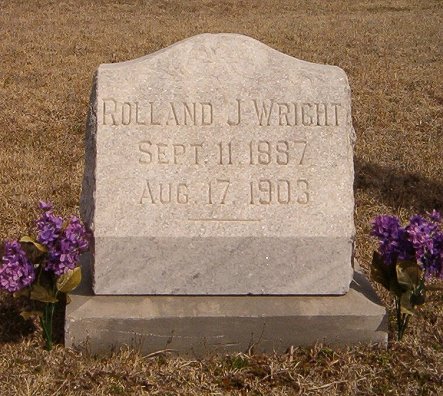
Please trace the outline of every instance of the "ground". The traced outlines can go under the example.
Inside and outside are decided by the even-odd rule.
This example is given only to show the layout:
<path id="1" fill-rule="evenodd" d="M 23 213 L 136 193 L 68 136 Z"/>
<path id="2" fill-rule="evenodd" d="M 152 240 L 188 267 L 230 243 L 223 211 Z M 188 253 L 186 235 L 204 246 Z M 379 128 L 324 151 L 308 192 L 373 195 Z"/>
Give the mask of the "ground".
<path id="1" fill-rule="evenodd" d="M 158 50 L 186 37 L 205 32 L 234 32 L 248 35 L 280 51 L 304 60 L 341 66 L 348 75 L 352 91 L 353 121 L 357 136 L 355 151 L 356 178 L 355 183 L 357 242 L 356 256 L 366 274 L 375 244 L 369 236 L 370 221 L 376 214 L 393 213 L 405 220 L 414 213 L 443 208 L 443 61 L 441 49 L 443 6 L 439 0 L 349 1 L 196 1 L 86 1 L 0 0 L 0 240 L 16 237 L 26 232 L 36 215 L 38 199 L 49 199 L 65 214 L 77 213 L 83 168 L 85 123 L 93 72 L 99 64 L 132 59 Z M 370 395 L 393 394 L 427 395 L 443 393 L 443 294 L 433 291 L 419 316 L 413 318 L 404 341 L 396 342 L 392 325 L 387 351 L 368 346 L 339 349 L 318 345 L 308 349 L 296 348 L 281 356 L 240 355 L 212 357 L 204 360 L 177 357 L 167 351 L 148 357 L 124 350 L 107 358 L 98 358 L 57 346 L 51 353 L 41 350 L 39 325 L 19 318 L 16 305 L 6 296 L 0 297 L 0 395 L 99 395 L 103 394 L 216 395 L 366 394 Z M 389 294 L 373 285 L 392 316 L 393 308 Z"/>

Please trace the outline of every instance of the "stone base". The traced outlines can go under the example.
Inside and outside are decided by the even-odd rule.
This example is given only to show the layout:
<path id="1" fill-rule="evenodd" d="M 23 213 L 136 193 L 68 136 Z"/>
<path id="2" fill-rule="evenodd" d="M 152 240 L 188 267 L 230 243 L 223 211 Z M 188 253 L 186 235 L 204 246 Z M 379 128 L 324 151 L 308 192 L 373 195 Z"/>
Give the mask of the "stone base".
<path id="1" fill-rule="evenodd" d="M 386 310 L 380 303 L 368 281 L 362 274 L 355 272 L 350 291 L 344 296 L 175 296 L 92 296 L 83 290 L 81 294 L 71 295 L 71 303 L 66 307 L 65 346 L 85 348 L 93 354 L 108 353 L 124 345 L 129 345 L 144 354 L 166 349 L 197 356 L 217 352 L 244 352 L 253 347 L 255 352 L 273 352 L 284 353 L 290 345 L 312 345 L 317 342 L 333 345 L 348 345 L 362 343 L 376 343 L 386 348 L 388 336 L 388 323 Z"/>

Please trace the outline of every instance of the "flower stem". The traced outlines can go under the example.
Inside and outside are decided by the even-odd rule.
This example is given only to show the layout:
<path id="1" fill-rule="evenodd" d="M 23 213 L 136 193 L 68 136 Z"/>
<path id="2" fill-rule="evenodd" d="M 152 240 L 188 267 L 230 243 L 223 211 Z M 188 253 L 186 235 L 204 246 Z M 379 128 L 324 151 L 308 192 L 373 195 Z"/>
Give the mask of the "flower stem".
<path id="1" fill-rule="evenodd" d="M 401 311 L 401 307 L 400 300 L 397 296 L 395 299 L 396 312 L 397 320 L 397 337 L 398 341 L 401 341 L 405 332 L 406 329 L 411 315 L 406 313 L 402 314 Z"/>
<path id="2" fill-rule="evenodd" d="M 52 350 L 53 319 L 53 316 L 55 308 L 55 303 L 46 303 L 44 308 L 43 315 L 40 319 L 40 322 L 42 326 L 43 331 L 43 335 L 45 342 L 45 349 L 49 351 Z"/>
<path id="3" fill-rule="evenodd" d="M 397 322 L 396 320 L 397 326 L 397 337 L 398 341 L 400 341 L 402 337 L 402 319 L 401 310 L 400 299 L 397 297 L 395 297 L 395 302 L 396 310 Z"/>
<path id="4" fill-rule="evenodd" d="M 401 340 L 404 334 L 408 324 L 409 320 L 409 319 L 411 315 L 407 314 L 403 314 L 402 317 L 402 323 L 400 336 L 399 340 Z"/>

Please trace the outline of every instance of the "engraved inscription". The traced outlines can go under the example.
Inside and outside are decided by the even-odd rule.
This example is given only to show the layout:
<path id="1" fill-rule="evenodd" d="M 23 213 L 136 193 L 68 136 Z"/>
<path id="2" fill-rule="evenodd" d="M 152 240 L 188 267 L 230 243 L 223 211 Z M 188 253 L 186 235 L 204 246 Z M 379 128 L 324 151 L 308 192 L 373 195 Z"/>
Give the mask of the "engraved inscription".
<path id="1" fill-rule="evenodd" d="M 305 165 L 305 160 L 308 143 L 306 139 L 298 139 L 296 140 L 279 140 L 275 141 L 261 140 L 253 140 L 246 142 L 233 141 L 223 142 L 211 145 L 209 143 L 155 142 L 151 140 L 144 140 L 139 142 L 138 149 L 140 153 L 138 160 L 140 164 L 153 165 L 198 165 L 205 166 L 209 164 L 224 165 L 241 165 L 240 158 L 247 158 L 247 164 L 251 165 L 268 166 L 274 165 L 283 166 L 301 166 Z"/>
<path id="2" fill-rule="evenodd" d="M 189 189 L 187 183 L 154 183 L 148 180 L 146 181 L 140 201 L 141 204 L 147 203 L 154 204 L 169 204 L 173 203 L 182 204 L 189 204 Z"/>
<path id="3" fill-rule="evenodd" d="M 227 144 L 223 144 L 223 142 L 219 142 L 221 143 L 218 143 L 219 153 L 219 164 L 222 165 L 231 165 L 233 164 L 232 159 L 232 142 L 228 142 Z"/>
<path id="4" fill-rule="evenodd" d="M 211 102 L 190 100 L 186 101 L 171 101 L 167 102 L 151 101 L 142 102 L 137 100 L 133 102 L 128 100 L 120 101 L 113 98 L 103 99 L 102 108 L 102 124 L 109 126 L 136 126 L 140 127 L 157 126 L 172 126 L 206 127 L 218 124 L 227 125 L 231 127 L 249 125 L 264 127 L 278 126 L 283 127 L 334 127 L 339 126 L 343 117 L 340 103 L 292 101 L 278 101 L 266 99 L 239 99 L 227 100 L 226 108 L 216 108 Z"/>
<path id="5" fill-rule="evenodd" d="M 300 192 L 300 194 L 297 198 L 297 202 L 300 204 L 307 204 L 309 201 L 310 196 L 309 189 L 309 184 L 307 180 L 303 179 L 299 179 L 298 181 L 297 179 L 297 186 Z"/>
<path id="6" fill-rule="evenodd" d="M 139 204 L 170 205 L 176 204 L 183 205 L 251 205 L 255 206 L 278 205 L 305 205 L 310 203 L 310 186 L 308 180 L 302 177 L 292 178 L 279 177 L 275 178 L 261 178 L 248 181 L 223 176 L 221 175 L 210 180 L 201 180 L 197 177 L 187 181 L 175 182 L 171 180 L 161 181 L 145 180 Z M 306 138 L 297 140 L 283 139 L 279 140 L 221 141 L 217 143 L 201 142 L 188 143 L 167 141 L 161 142 L 148 139 L 140 141 L 138 145 L 139 156 L 138 161 L 141 165 L 152 166 L 176 166 L 190 165 L 224 167 L 238 165 L 260 167 L 278 166 L 285 167 L 299 167 L 303 171 L 308 143 Z M 243 158 L 243 163 L 239 163 L 239 158 Z"/>
<path id="7" fill-rule="evenodd" d="M 229 179 L 216 179 L 215 183 L 211 181 L 208 182 L 208 204 L 212 204 L 216 203 L 225 204 L 231 183 Z"/>
<path id="8" fill-rule="evenodd" d="M 112 127 L 149 127 L 156 128 L 152 134 L 146 134 L 138 141 L 136 162 L 142 167 L 149 170 L 153 167 L 194 167 L 188 179 L 179 178 L 163 179 L 150 178 L 143 180 L 139 201 L 140 205 L 194 205 L 202 207 L 245 206 L 250 208 L 257 207 L 297 205 L 308 205 L 312 202 L 311 184 L 303 173 L 310 168 L 310 135 L 300 131 L 308 127 L 338 127 L 346 118 L 340 103 L 313 101 L 291 101 L 251 98 L 237 98 L 223 102 L 226 108 L 217 108 L 212 102 L 194 100 L 162 102 L 158 101 L 134 101 L 109 98 L 102 101 L 102 124 Z M 160 127 L 196 127 L 203 128 L 220 124 L 226 128 L 240 127 L 247 125 L 262 129 L 272 127 L 287 131 L 279 138 L 246 138 L 233 132 L 231 140 L 199 140 L 197 133 L 192 140 L 158 138 Z M 216 216 L 188 219 L 194 221 L 256 222 L 262 219 L 244 218 L 225 218 Z M 254 167 L 256 172 L 264 172 L 262 177 L 237 178 L 235 172 L 241 172 L 246 167 Z M 210 167 L 214 170 L 219 169 L 209 180 L 193 172 L 202 167 Z M 273 167 L 280 169 L 274 177 L 266 176 Z M 300 170 L 295 177 L 285 175 L 288 170 L 292 174 L 294 168 Z M 287 127 L 297 129 L 288 132 Z"/>
<path id="9" fill-rule="evenodd" d="M 305 204 L 309 203 L 309 183 L 304 179 L 299 179 L 294 182 L 286 179 L 279 179 L 275 180 L 262 178 L 257 181 L 250 181 L 250 205 L 259 205 L 282 204 L 284 205 L 292 203 Z"/>
<path id="10" fill-rule="evenodd" d="M 302 178 L 297 179 L 275 178 L 260 178 L 249 182 L 249 187 L 247 181 L 234 181 L 228 178 L 216 178 L 211 180 L 203 181 L 196 180 L 183 182 L 145 180 L 139 204 L 147 204 L 162 205 L 177 204 L 184 205 L 188 204 L 201 205 L 236 205 L 240 204 L 253 205 L 284 205 L 295 204 L 304 205 L 310 202 L 309 182 Z M 247 195 L 242 193 L 248 191 Z"/>
<path id="11" fill-rule="evenodd" d="M 260 126 L 340 126 L 339 115 L 339 109 L 341 105 L 338 103 L 312 102 L 276 102 L 272 100 L 262 100 L 252 99 L 257 123 Z M 237 99 L 236 109 L 237 113 L 233 118 L 235 122 L 228 119 L 228 125 L 240 125 L 242 118 L 242 109 L 247 106 L 247 102 Z"/>
<path id="12" fill-rule="evenodd" d="M 307 140 L 280 140 L 276 142 L 260 140 L 258 141 L 249 141 L 249 164 L 254 165 L 304 165 L 304 162 L 307 145 Z"/>
<path id="13" fill-rule="evenodd" d="M 144 140 L 139 143 L 139 149 L 140 153 L 139 162 L 142 164 L 151 164 L 176 165 L 189 164 L 200 165 L 201 151 L 203 147 L 203 143 L 165 143 L 157 142 L 155 143 L 148 140 Z"/>
<path id="14" fill-rule="evenodd" d="M 233 119 L 235 119 L 232 121 L 229 116 L 227 122 L 229 126 L 235 126 L 240 125 L 241 121 L 241 101 L 240 99 L 236 99 L 235 104 L 236 114 Z"/>
<path id="15" fill-rule="evenodd" d="M 271 125 L 270 121 L 274 103 L 273 101 L 270 101 L 270 103 L 266 103 L 266 101 L 261 101 L 253 100 L 255 108 L 258 121 L 260 126 L 266 125 L 269 126 Z"/>
<path id="16" fill-rule="evenodd" d="M 214 120 L 213 111 L 213 105 L 208 102 L 170 102 L 166 103 L 150 102 L 144 103 L 127 101 L 121 102 L 111 98 L 103 99 L 103 125 L 118 126 L 136 125 L 139 126 L 158 126 L 162 125 L 171 126 L 208 126 L 213 125 Z"/>

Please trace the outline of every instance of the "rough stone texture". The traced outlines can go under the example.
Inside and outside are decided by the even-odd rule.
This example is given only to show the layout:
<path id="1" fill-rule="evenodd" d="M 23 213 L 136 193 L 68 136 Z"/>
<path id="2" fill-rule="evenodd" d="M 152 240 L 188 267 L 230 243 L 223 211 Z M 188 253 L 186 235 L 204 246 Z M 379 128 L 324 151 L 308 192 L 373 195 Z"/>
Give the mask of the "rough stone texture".
<path id="1" fill-rule="evenodd" d="M 194 354 L 199 356 L 215 352 L 245 352 L 253 345 L 256 352 L 284 352 L 290 345 L 312 345 L 318 341 L 333 345 L 348 345 L 360 343 L 377 343 L 386 348 L 388 336 L 388 324 L 387 315 L 365 277 L 356 271 L 349 292 L 344 296 L 118 296 L 92 296 L 92 291 L 85 287 L 75 295 L 71 295 L 72 302 L 66 307 L 65 346 L 70 347 L 84 347 L 92 353 L 108 353 L 124 345 L 129 345 L 143 353 L 149 353 L 168 348 L 183 354 Z"/>
<path id="2" fill-rule="evenodd" d="M 345 294 L 352 278 L 354 228 L 353 217 L 353 130 L 351 122 L 350 90 L 346 75 L 340 68 L 301 61 L 281 53 L 251 38 L 234 34 L 205 34 L 190 38 L 153 54 L 128 62 L 101 65 L 96 75 L 92 93 L 87 140 L 86 170 L 81 205 L 83 217 L 95 232 L 95 294 L 197 294 L 212 295 L 271 294 Z"/>

